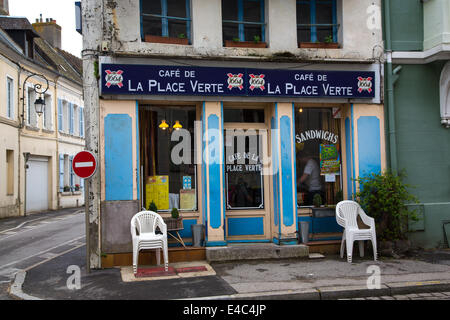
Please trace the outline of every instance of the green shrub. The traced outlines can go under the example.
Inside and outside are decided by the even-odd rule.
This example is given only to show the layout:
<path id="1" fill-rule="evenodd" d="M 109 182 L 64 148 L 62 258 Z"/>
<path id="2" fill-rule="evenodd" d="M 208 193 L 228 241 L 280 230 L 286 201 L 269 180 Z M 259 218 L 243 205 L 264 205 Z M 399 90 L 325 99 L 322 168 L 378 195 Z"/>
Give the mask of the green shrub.
<path id="1" fill-rule="evenodd" d="M 361 206 L 367 214 L 375 219 L 377 236 L 378 239 L 387 241 L 398 240 L 407 240 L 408 220 L 414 221 L 418 221 L 415 210 L 408 209 L 407 204 L 420 202 L 416 197 L 407 191 L 411 186 L 404 183 L 403 180 L 406 176 L 404 171 L 394 175 L 391 171 L 387 171 L 379 174 L 372 174 L 366 177 L 361 177 L 355 180 L 360 183 L 360 191 L 356 195 Z"/>
<path id="2" fill-rule="evenodd" d="M 179 218 L 179 212 L 177 208 L 173 208 L 171 211 L 171 214 L 172 218 L 177 219 Z"/>
<path id="3" fill-rule="evenodd" d="M 320 207 L 322 204 L 322 198 L 320 194 L 315 194 L 313 198 L 313 205 L 316 207 Z"/>
<path id="4" fill-rule="evenodd" d="M 148 209 L 150 211 L 152 211 L 156 213 L 158 209 L 157 208 L 156 204 L 152 201 L 151 202 Z"/>

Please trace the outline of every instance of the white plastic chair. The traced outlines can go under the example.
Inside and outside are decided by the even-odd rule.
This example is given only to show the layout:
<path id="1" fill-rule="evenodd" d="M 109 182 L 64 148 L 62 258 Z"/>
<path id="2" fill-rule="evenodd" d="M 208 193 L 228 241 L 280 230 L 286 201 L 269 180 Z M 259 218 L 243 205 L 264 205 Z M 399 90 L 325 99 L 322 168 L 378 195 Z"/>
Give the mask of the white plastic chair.
<path id="1" fill-rule="evenodd" d="M 347 256 L 347 261 L 351 263 L 352 261 L 353 241 L 359 241 L 360 258 L 364 256 L 364 241 L 369 239 L 372 243 L 375 262 L 377 259 L 377 248 L 375 224 L 374 219 L 366 215 L 364 211 L 356 201 L 345 200 L 338 203 L 336 207 L 336 219 L 338 224 L 344 228 L 344 230 L 341 244 L 340 255 L 343 259 L 344 249 L 344 242 L 346 242 Z M 368 229 L 359 229 L 357 222 L 357 216 L 360 216 L 363 223 L 370 227 Z"/>
<path id="2" fill-rule="evenodd" d="M 131 220 L 131 230 L 133 249 L 133 271 L 135 275 L 137 271 L 139 251 L 146 249 L 156 249 L 156 256 L 157 264 L 160 265 L 160 249 L 163 249 L 164 264 L 166 273 L 168 270 L 168 250 L 167 231 L 167 227 L 160 215 L 152 211 L 141 211 L 133 216 Z M 157 226 L 162 234 L 157 234 L 155 233 Z"/>

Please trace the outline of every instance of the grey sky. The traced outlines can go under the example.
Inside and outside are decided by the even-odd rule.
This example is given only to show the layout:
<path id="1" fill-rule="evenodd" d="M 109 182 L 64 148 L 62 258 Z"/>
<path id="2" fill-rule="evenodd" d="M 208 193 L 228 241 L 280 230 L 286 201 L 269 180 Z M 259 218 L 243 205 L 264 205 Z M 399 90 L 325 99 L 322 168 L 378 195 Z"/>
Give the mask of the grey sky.
<path id="1" fill-rule="evenodd" d="M 75 29 L 75 0 L 9 0 L 9 6 L 10 16 L 17 16 L 26 17 L 32 24 L 42 14 L 43 19 L 45 22 L 45 18 L 53 18 L 62 29 L 62 34 L 61 38 L 62 42 L 62 49 L 67 51 L 76 56 L 81 57 L 82 43 L 82 37 Z"/>

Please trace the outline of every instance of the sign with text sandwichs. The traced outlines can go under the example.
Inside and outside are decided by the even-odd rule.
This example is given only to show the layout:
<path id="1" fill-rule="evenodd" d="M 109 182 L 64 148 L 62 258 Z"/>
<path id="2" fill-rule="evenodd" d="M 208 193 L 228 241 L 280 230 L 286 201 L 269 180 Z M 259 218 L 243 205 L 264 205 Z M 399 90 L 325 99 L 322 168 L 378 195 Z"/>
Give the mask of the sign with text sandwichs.
<path id="1" fill-rule="evenodd" d="M 167 66 L 124 64 L 101 64 L 101 90 L 103 95 L 151 95 L 208 96 L 276 97 L 344 98 L 349 99 L 375 99 L 375 71 L 321 71 L 282 69 L 260 69 L 209 67 Z"/>

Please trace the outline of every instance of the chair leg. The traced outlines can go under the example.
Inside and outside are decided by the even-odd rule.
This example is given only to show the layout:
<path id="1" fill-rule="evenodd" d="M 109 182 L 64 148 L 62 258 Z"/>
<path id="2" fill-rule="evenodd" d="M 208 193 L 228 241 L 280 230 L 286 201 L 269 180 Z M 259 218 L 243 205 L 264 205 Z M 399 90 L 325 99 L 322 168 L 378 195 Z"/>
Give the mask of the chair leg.
<path id="1" fill-rule="evenodd" d="M 133 248 L 133 273 L 136 274 L 137 272 L 138 259 L 139 251 L 138 252 L 137 248 Z"/>
<path id="2" fill-rule="evenodd" d="M 351 237 L 348 239 L 346 239 L 347 258 L 347 260 L 350 264 L 352 261 L 353 244 L 353 239 Z"/>
<path id="3" fill-rule="evenodd" d="M 156 260 L 158 267 L 160 264 L 160 249 L 158 249 L 160 248 L 156 249 Z"/>
<path id="4" fill-rule="evenodd" d="M 346 237 L 345 232 L 345 230 L 344 230 L 341 242 L 340 254 L 341 260 L 344 256 L 344 246 Z"/>
<path id="5" fill-rule="evenodd" d="M 371 240 L 373 249 L 374 257 L 374 261 L 377 261 L 378 257 L 377 252 L 377 246 L 376 239 L 371 238 L 373 239 Z"/>
<path id="6" fill-rule="evenodd" d="M 168 249 L 166 245 L 163 249 L 164 263 L 165 270 L 167 273 L 168 269 Z"/>
<path id="7" fill-rule="evenodd" d="M 359 242 L 359 246 L 360 256 L 361 258 L 364 257 L 364 242 L 363 240 L 359 240 L 361 241 L 357 241 Z"/>
<path id="8" fill-rule="evenodd" d="M 342 239 L 341 244 L 340 253 L 340 257 L 343 258 L 344 256 L 345 246 L 344 248 L 345 244 L 345 239 Z"/>

